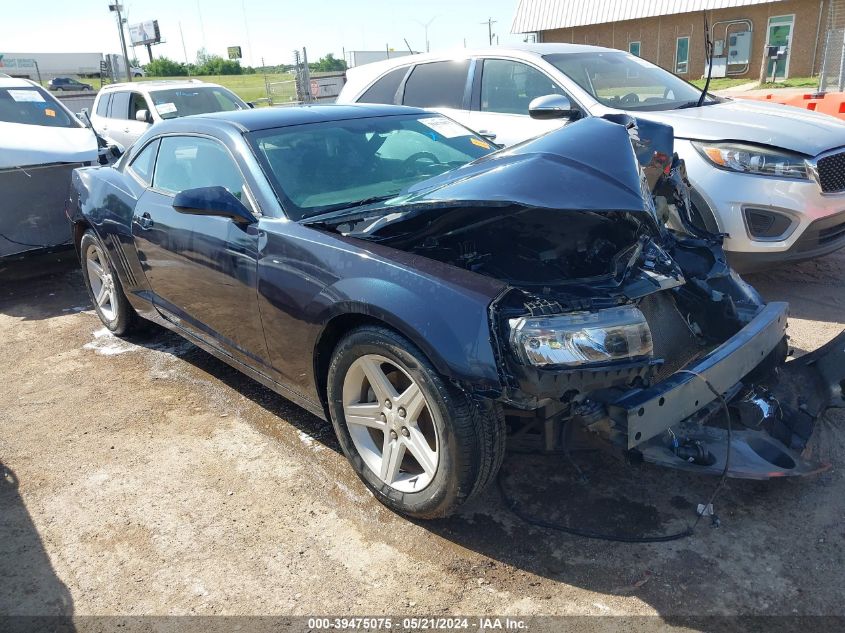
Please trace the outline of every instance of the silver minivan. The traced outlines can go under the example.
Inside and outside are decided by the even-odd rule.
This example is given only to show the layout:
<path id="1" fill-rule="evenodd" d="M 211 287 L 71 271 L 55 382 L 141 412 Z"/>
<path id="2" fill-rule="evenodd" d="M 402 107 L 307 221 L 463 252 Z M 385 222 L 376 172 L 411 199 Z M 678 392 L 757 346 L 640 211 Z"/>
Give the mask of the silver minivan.
<path id="1" fill-rule="evenodd" d="M 675 131 L 677 151 L 687 164 L 698 220 L 708 228 L 726 234 L 725 245 L 734 266 L 740 270 L 763 268 L 769 264 L 817 257 L 845 246 L 845 123 L 836 118 L 776 104 L 707 96 L 700 104 L 701 90 L 663 69 L 629 53 L 613 49 L 571 44 L 532 44 L 515 47 L 501 47 L 403 57 L 350 69 L 338 102 L 395 103 L 428 108 L 443 113 L 501 145 L 512 145 L 581 118 L 621 112 L 671 125 Z M 553 107 L 529 117 L 529 105 L 537 98 L 550 96 Z"/>

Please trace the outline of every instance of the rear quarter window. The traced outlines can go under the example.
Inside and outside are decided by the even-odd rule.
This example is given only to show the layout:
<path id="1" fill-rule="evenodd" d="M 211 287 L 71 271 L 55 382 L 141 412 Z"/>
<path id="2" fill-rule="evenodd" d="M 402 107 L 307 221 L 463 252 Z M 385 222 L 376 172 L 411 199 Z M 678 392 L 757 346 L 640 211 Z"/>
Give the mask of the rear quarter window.
<path id="1" fill-rule="evenodd" d="M 469 64 L 469 60 L 450 61 L 417 64 L 406 82 L 403 101 L 404 105 L 419 107 L 438 107 L 459 109 L 463 107 L 463 102 L 466 86 Z"/>
<path id="2" fill-rule="evenodd" d="M 376 81 L 357 101 L 361 103 L 370 103 L 393 104 L 395 101 L 395 96 L 401 82 L 407 72 L 408 67 L 406 66 L 391 71 Z"/>
<path id="3" fill-rule="evenodd" d="M 158 138 L 149 144 L 134 158 L 128 168 L 137 175 L 142 182 L 148 186 L 151 184 L 157 151 L 159 144 Z"/>
<path id="4" fill-rule="evenodd" d="M 108 111 L 109 103 L 111 99 L 111 93 L 104 93 L 106 94 L 101 94 L 97 103 L 96 114 L 101 117 L 108 117 Z"/>

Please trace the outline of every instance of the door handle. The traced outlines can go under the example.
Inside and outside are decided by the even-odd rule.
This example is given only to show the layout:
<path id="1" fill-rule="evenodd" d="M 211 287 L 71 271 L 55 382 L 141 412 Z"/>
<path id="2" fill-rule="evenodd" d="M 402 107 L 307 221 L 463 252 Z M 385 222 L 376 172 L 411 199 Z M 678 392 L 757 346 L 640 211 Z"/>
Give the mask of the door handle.
<path id="1" fill-rule="evenodd" d="M 123 129 L 124 133 L 129 133 L 130 131 L 128 127 Z"/>
<path id="2" fill-rule="evenodd" d="M 485 138 L 489 139 L 489 140 L 493 141 L 497 138 L 497 134 L 490 131 L 484 130 L 479 130 L 479 134 Z"/>
<path id="3" fill-rule="evenodd" d="M 150 212 L 145 212 L 139 217 L 136 218 L 140 227 L 144 229 L 148 229 L 152 227 L 154 223 L 149 213 Z"/>

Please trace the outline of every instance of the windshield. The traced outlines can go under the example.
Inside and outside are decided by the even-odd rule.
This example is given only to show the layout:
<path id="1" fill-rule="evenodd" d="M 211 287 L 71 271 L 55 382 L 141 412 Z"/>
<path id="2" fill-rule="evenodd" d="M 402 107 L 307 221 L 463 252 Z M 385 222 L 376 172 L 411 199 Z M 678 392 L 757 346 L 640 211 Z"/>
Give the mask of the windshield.
<path id="1" fill-rule="evenodd" d="M 665 70 L 642 59 L 624 52 L 593 52 L 547 55 L 543 58 L 560 70 L 604 106 L 633 111 L 666 110 L 674 109 L 696 103 L 702 93 L 699 89 Z M 712 104 L 714 98 L 708 94 Z"/>
<path id="2" fill-rule="evenodd" d="M 281 200 L 289 217 L 296 220 L 344 208 L 393 197 L 415 183 L 462 166 L 495 150 L 491 144 L 450 119 L 439 115 L 415 114 L 328 122 L 295 126 L 250 133 L 247 137 Z"/>
<path id="3" fill-rule="evenodd" d="M 240 110 L 248 108 L 247 104 L 225 88 L 205 86 L 152 91 L 150 93 L 154 106 L 162 119 L 170 119 L 185 116 L 216 112 Z"/>
<path id="4" fill-rule="evenodd" d="M 40 88 L 33 86 L 31 87 L 9 88 L 0 88 L 0 122 L 67 128 L 81 127 L 82 125 L 79 121 L 69 115 L 50 95 Z"/>

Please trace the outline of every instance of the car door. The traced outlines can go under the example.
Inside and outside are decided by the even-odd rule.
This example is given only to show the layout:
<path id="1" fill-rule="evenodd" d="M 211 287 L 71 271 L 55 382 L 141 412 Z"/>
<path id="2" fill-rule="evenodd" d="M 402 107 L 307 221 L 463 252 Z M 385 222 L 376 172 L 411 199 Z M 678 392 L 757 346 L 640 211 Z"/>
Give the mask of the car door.
<path id="1" fill-rule="evenodd" d="M 433 110 L 444 114 L 463 124 L 468 126 L 469 112 L 469 94 L 468 77 L 471 64 L 471 59 L 458 59 L 423 63 L 415 66 L 405 80 L 400 90 L 402 97 L 400 104 Z"/>
<path id="2" fill-rule="evenodd" d="M 232 155 L 221 141 L 212 137 L 192 135 L 163 136 L 158 140 L 157 155 L 150 185 L 138 200 L 133 216 L 133 235 L 138 255 L 153 293 L 153 303 L 164 317 L 249 365 L 266 362 L 267 352 L 258 311 L 256 283 L 259 233 L 257 223 L 243 225 L 225 217 L 188 214 L 173 209 L 175 194 L 188 189 L 216 186 L 225 187 L 254 212 L 242 173 Z M 141 160 L 146 147 L 136 160 Z"/>
<path id="3" fill-rule="evenodd" d="M 556 129 L 567 123 L 567 119 L 535 120 L 528 115 L 528 106 L 534 98 L 551 94 L 561 94 L 573 99 L 561 87 L 544 72 L 524 62 L 509 59 L 485 58 L 476 62 L 476 77 L 473 87 L 472 108 L 467 126 L 499 144 L 508 146 Z"/>
<path id="4" fill-rule="evenodd" d="M 148 128 L 149 124 L 135 120 L 135 113 L 140 109 L 148 109 L 145 99 L 141 93 L 130 91 L 116 91 L 112 97 L 108 125 L 108 136 L 121 144 L 126 148 L 132 145 Z"/>
<path id="5" fill-rule="evenodd" d="M 111 103 L 112 95 L 110 92 L 100 91 L 95 100 L 93 111 L 89 114 L 91 122 L 95 130 L 101 135 L 110 137 L 109 128 L 110 121 L 108 117 Z"/>
<path id="6" fill-rule="evenodd" d="M 127 122 L 130 97 L 129 91 L 115 91 L 110 94 L 110 98 L 107 105 L 107 111 L 104 119 L 101 124 L 101 129 L 98 130 L 102 135 L 107 136 L 121 145 L 126 149 L 131 145 L 131 142 L 127 142 L 128 136 L 128 132 L 124 131 Z"/>

